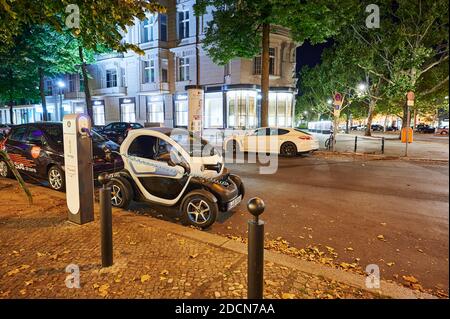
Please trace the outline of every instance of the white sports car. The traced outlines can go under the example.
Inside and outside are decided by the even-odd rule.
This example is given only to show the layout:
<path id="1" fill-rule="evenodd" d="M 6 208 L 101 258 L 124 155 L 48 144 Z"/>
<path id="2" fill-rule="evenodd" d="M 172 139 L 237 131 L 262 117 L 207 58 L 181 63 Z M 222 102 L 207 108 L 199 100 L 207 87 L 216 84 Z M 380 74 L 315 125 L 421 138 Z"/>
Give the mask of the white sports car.
<path id="1" fill-rule="evenodd" d="M 233 135 L 225 139 L 224 146 L 226 151 L 239 152 L 255 152 L 279 154 L 283 156 L 291 157 L 301 153 L 310 153 L 319 149 L 319 141 L 309 134 L 299 129 L 293 128 L 260 128 L 248 132 L 244 135 Z"/>

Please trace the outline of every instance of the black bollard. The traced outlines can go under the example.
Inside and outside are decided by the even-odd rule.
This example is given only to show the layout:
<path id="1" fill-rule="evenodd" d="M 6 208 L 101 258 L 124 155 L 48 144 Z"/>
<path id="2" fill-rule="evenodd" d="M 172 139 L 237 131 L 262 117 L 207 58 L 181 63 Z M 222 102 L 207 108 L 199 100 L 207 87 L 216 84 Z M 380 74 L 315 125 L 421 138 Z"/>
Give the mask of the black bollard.
<path id="1" fill-rule="evenodd" d="M 355 154 L 357 152 L 357 148 L 358 136 L 355 136 L 354 150 Z"/>
<path id="2" fill-rule="evenodd" d="M 248 211 L 254 216 L 253 220 L 248 220 L 248 299 L 263 299 L 263 284 L 264 262 L 264 221 L 259 220 L 259 216 L 264 212 L 265 206 L 264 202 L 259 198 L 251 198 L 247 205 Z"/>
<path id="3" fill-rule="evenodd" d="M 111 193 L 111 188 L 106 186 L 109 181 L 108 175 L 104 173 L 98 177 L 99 182 L 104 186 L 99 190 L 100 212 L 101 236 L 101 245 L 102 267 L 109 267 L 113 265 L 113 250 L 112 227 L 112 216 Z"/>

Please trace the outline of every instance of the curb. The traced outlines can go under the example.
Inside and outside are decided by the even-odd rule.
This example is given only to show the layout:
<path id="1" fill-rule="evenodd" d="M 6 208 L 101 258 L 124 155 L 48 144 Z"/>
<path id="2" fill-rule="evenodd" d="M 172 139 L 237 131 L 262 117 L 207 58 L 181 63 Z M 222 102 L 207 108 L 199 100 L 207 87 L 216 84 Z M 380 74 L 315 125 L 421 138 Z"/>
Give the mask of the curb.
<path id="1" fill-rule="evenodd" d="M 353 152 L 337 152 L 321 151 L 317 151 L 313 154 L 317 155 L 338 156 L 361 157 L 369 158 L 375 160 L 391 160 L 414 161 L 420 162 L 441 163 L 449 163 L 449 159 L 444 159 L 422 158 L 418 158 L 399 156 L 393 156 L 378 154 L 355 153 Z"/>
<path id="2" fill-rule="evenodd" d="M 265 249 L 264 254 L 265 261 L 275 263 L 302 272 L 318 276 L 320 276 L 346 284 L 350 286 L 364 290 L 374 294 L 378 294 L 384 297 L 396 299 L 438 299 L 437 297 L 430 294 L 412 290 L 395 283 L 382 280 L 380 282 L 380 289 L 368 289 L 365 285 L 366 277 L 360 275 L 329 267 L 312 262 L 306 261 L 280 253 L 271 251 Z M 148 218 L 152 218 L 152 225 L 158 228 L 163 229 L 177 235 L 181 236 L 235 252 L 248 255 L 247 245 L 222 236 L 201 231 L 150 217 Z"/>

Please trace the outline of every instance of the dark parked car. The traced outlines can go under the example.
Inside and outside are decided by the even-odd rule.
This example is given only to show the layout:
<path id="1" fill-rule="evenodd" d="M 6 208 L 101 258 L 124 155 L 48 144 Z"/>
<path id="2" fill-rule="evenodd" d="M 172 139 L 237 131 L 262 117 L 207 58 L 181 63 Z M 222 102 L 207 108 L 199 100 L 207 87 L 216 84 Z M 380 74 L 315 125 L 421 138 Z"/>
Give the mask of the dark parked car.
<path id="1" fill-rule="evenodd" d="M 380 132 L 384 131 L 384 127 L 381 125 L 378 124 L 375 124 L 371 125 L 372 132 L 373 131 Z"/>
<path id="2" fill-rule="evenodd" d="M 142 124 L 136 123 L 118 122 L 114 122 L 107 125 L 101 129 L 98 129 L 97 132 L 111 140 L 121 145 L 130 130 L 143 128 Z"/>
<path id="3" fill-rule="evenodd" d="M 399 130 L 398 127 L 394 126 L 389 126 L 391 127 L 387 127 L 386 130 L 386 131 L 391 132 L 395 132 Z"/>
<path id="4" fill-rule="evenodd" d="M 8 136 L 0 142 L 0 148 L 5 149 L 14 163 L 19 172 L 35 179 L 47 181 L 52 189 L 63 191 L 65 187 L 64 160 L 63 141 L 63 127 L 62 123 L 55 123 L 47 122 L 45 123 L 34 123 L 14 126 Z M 100 173 L 105 172 L 111 173 L 123 168 L 123 163 L 120 155 L 112 153 L 109 159 L 104 150 L 106 148 L 112 151 L 119 151 L 119 145 L 92 131 L 93 147 L 94 176 L 97 177 Z M 0 177 L 11 177 L 11 173 L 4 161 L 0 159 Z"/>
<path id="5" fill-rule="evenodd" d="M 428 125 L 422 124 L 418 124 L 420 125 L 417 125 L 416 131 L 420 133 L 433 134 L 435 133 L 436 130 L 437 129 Z"/>

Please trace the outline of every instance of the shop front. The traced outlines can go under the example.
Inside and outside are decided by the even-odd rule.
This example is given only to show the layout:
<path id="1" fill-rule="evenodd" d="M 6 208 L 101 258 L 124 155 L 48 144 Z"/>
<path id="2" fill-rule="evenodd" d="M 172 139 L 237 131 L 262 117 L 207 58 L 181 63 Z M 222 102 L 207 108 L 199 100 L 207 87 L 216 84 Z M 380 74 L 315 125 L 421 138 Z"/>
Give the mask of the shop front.
<path id="1" fill-rule="evenodd" d="M 103 100 L 94 100 L 92 101 L 93 111 L 93 124 L 98 126 L 105 125 L 105 101 Z"/>
<path id="2" fill-rule="evenodd" d="M 152 124 L 153 125 L 163 125 L 165 120 L 165 104 L 163 95 L 154 95 L 150 96 L 146 96 L 146 120 L 147 122 Z"/>

